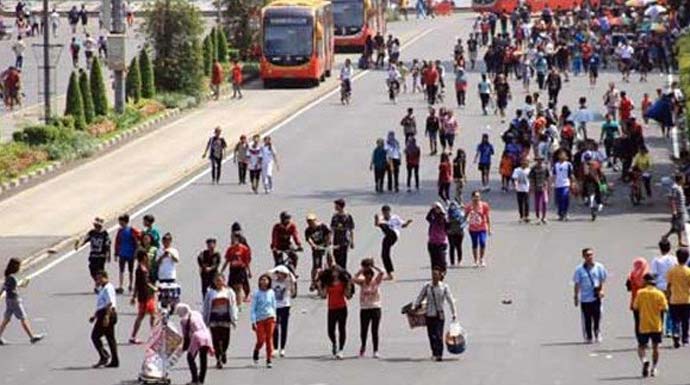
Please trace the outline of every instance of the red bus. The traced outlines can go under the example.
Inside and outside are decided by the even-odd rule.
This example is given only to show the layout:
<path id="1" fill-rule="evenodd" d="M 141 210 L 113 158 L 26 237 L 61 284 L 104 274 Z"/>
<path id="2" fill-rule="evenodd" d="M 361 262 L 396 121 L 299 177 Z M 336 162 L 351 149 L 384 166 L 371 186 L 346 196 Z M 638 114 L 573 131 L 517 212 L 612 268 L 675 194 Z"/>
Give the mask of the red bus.
<path id="1" fill-rule="evenodd" d="M 264 83 L 264 87 L 269 87 L 280 81 L 287 81 L 317 85 L 331 74 L 334 63 L 334 46 L 332 6 L 330 2 L 322 0 L 278 0 L 263 8 L 261 14 L 262 31 L 261 38 L 262 49 L 260 63 L 260 75 Z"/>
<path id="2" fill-rule="evenodd" d="M 588 2 L 593 7 L 598 7 L 600 0 L 472 0 L 472 9 L 476 12 L 494 12 L 498 13 L 502 11 L 511 12 L 520 5 L 524 4 L 529 6 L 532 12 L 540 11 L 548 5 L 552 10 L 562 9 L 560 10 L 571 10 L 578 6 Z"/>
<path id="3" fill-rule="evenodd" d="M 336 50 L 339 52 L 363 52 L 365 43 L 367 36 L 373 37 L 379 32 L 385 36 L 386 30 L 386 16 L 387 0 L 332 0 L 333 6 L 335 41 Z"/>

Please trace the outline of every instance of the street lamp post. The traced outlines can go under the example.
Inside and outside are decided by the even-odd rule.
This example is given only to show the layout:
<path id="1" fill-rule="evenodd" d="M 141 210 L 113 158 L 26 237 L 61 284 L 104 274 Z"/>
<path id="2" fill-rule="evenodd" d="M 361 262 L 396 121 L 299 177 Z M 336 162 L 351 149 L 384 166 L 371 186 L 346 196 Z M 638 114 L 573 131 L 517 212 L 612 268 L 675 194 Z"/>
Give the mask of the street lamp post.
<path id="1" fill-rule="evenodd" d="M 123 10 L 123 4 L 122 0 L 112 0 L 112 32 L 111 37 L 120 40 L 118 45 L 122 49 L 118 49 L 117 55 L 122 57 L 112 58 L 116 60 L 111 60 L 111 67 L 114 73 L 114 83 L 113 87 L 114 91 L 114 105 L 116 113 L 123 113 L 125 104 L 125 86 L 124 82 L 125 50 L 125 28 Z M 116 61 L 119 65 L 113 66 L 113 65 Z"/>
<path id="2" fill-rule="evenodd" d="M 49 20 L 49 0 L 43 0 L 43 13 L 42 17 L 44 29 L 43 32 L 43 60 L 44 82 L 43 86 L 44 88 L 44 120 L 46 124 L 48 124 L 51 116 L 50 79 L 50 43 Z"/>

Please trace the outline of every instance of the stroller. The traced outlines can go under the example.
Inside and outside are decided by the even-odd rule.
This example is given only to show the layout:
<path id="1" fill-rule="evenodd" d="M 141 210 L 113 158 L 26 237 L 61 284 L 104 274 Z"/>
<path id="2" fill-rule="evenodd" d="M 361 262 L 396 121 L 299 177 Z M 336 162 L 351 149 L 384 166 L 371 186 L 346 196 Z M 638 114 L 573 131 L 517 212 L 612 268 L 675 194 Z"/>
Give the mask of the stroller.
<path id="1" fill-rule="evenodd" d="M 170 313 L 163 309 L 161 321 L 154 329 L 152 335 L 146 345 L 146 351 L 138 379 L 141 384 L 154 385 L 168 385 L 172 382 L 169 377 L 169 372 L 179 359 L 182 354 L 183 336 L 169 323 Z"/>

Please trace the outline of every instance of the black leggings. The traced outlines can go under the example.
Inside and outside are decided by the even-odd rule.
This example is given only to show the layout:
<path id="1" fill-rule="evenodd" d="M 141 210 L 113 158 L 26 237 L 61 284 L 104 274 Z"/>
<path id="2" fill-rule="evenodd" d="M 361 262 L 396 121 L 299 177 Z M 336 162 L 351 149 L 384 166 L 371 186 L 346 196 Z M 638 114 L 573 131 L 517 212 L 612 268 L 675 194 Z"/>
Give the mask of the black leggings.
<path id="1" fill-rule="evenodd" d="M 199 383 L 203 384 L 206 376 L 207 366 L 207 361 L 209 349 L 208 347 L 200 347 L 197 353 L 198 353 L 200 360 L 200 366 L 201 367 L 197 368 L 195 360 L 197 354 L 187 353 L 187 360 L 192 379 L 191 383 Z"/>
<path id="2" fill-rule="evenodd" d="M 438 192 L 439 196 L 442 200 L 449 201 L 450 199 L 450 183 L 448 182 L 439 182 Z"/>
<path id="3" fill-rule="evenodd" d="M 211 332 L 213 345 L 216 359 L 221 360 L 225 356 L 227 349 L 229 345 L 230 337 L 230 327 L 211 327 L 210 330 Z"/>
<path id="4" fill-rule="evenodd" d="M 336 309 L 329 309 L 328 312 L 327 317 L 328 335 L 334 349 L 336 351 L 336 324 L 338 327 L 338 350 L 343 350 L 346 340 L 346 325 L 348 312 L 347 307 Z"/>
<path id="5" fill-rule="evenodd" d="M 459 232 L 461 233 L 455 234 L 448 234 L 449 250 L 450 262 L 452 265 L 455 264 L 455 254 L 457 251 L 457 264 L 461 263 L 462 257 L 462 245 L 464 237 L 464 231 Z"/>
<path id="6" fill-rule="evenodd" d="M 274 329 L 273 340 L 273 344 L 275 349 L 284 349 L 286 344 L 288 333 L 288 324 L 290 313 L 290 306 L 280 307 L 276 309 L 276 324 Z"/>
<path id="7" fill-rule="evenodd" d="M 360 325 L 361 351 L 365 352 L 369 326 L 371 322 L 371 329 L 373 348 L 374 352 L 378 352 L 379 342 L 379 328 L 381 317 L 381 308 L 372 308 L 368 309 L 360 309 Z"/>
<path id="8" fill-rule="evenodd" d="M 466 92 L 463 90 L 457 90 L 456 93 L 457 102 L 458 106 L 464 106 L 465 104 L 465 100 Z"/>
<path id="9" fill-rule="evenodd" d="M 386 224 L 381 224 L 380 227 L 384 234 L 381 251 L 381 258 L 383 262 L 385 270 L 389 274 L 393 272 L 394 270 L 390 252 L 393 245 L 397 242 L 398 238 L 396 233 Z"/>
<path id="10" fill-rule="evenodd" d="M 419 189 L 419 165 L 412 165 L 408 164 L 407 167 L 407 188 L 409 189 L 411 186 L 411 181 L 413 176 L 414 176 L 415 184 L 416 189 Z"/>
<path id="11" fill-rule="evenodd" d="M 386 168 L 375 168 L 374 170 L 375 184 L 375 188 L 376 192 L 383 192 L 384 178 L 386 172 Z"/>
<path id="12" fill-rule="evenodd" d="M 516 194 L 520 219 L 527 218 L 529 217 L 529 193 L 527 192 L 517 192 Z"/>
<path id="13" fill-rule="evenodd" d="M 212 174 L 212 181 L 216 182 L 220 180 L 221 173 L 222 159 L 222 158 L 215 157 L 211 156 L 209 158 L 211 162 Z"/>
<path id="14" fill-rule="evenodd" d="M 238 162 L 238 175 L 239 183 L 243 184 L 246 183 L 247 166 L 247 162 Z"/>
<path id="15" fill-rule="evenodd" d="M 601 303 L 598 299 L 592 302 L 584 302 L 580 304 L 582 315 L 582 319 L 584 335 L 587 340 L 591 340 L 594 338 L 599 336 L 599 329 L 601 314 Z"/>

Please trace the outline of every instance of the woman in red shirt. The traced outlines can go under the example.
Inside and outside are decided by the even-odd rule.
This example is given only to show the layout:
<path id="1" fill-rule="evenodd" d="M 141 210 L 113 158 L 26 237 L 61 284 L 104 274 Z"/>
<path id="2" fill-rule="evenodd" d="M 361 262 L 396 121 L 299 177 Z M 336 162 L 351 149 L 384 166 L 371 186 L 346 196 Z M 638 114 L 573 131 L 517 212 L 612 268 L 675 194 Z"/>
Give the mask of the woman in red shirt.
<path id="1" fill-rule="evenodd" d="M 346 327 L 348 311 L 347 301 L 352 295 L 351 278 L 348 272 L 337 265 L 333 266 L 325 270 L 320 274 L 319 279 L 321 291 L 326 293 L 328 306 L 327 321 L 327 326 L 328 336 L 332 345 L 332 354 L 337 359 L 343 359 L 343 351 L 346 340 Z M 338 340 L 336 345 L 336 325 L 338 329 Z"/>
<path id="2" fill-rule="evenodd" d="M 451 181 L 452 183 L 452 166 L 448 154 L 444 152 L 441 155 L 439 167 L 438 188 L 438 193 L 441 199 L 447 202 L 450 200 L 450 194 L 449 196 Z"/>

